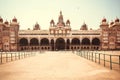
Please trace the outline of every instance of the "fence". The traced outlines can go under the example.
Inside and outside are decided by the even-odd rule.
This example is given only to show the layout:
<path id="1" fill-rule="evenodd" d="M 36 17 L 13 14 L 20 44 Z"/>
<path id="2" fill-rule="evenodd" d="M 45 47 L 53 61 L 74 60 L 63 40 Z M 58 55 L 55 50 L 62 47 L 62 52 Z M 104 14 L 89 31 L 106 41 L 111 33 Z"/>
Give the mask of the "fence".
<path id="1" fill-rule="evenodd" d="M 19 60 L 27 57 L 34 56 L 35 56 L 35 53 L 33 52 L 0 52 L 0 64 L 6 63 L 12 61 Z"/>
<path id="2" fill-rule="evenodd" d="M 87 59 L 95 62 L 96 63 L 102 64 L 105 66 L 103 67 L 108 66 L 110 67 L 110 69 L 116 68 L 120 70 L 120 55 L 114 55 L 101 53 L 93 51 L 77 51 L 77 53 L 76 54 Z M 113 67 L 113 65 L 114 65 L 114 66 Z"/>

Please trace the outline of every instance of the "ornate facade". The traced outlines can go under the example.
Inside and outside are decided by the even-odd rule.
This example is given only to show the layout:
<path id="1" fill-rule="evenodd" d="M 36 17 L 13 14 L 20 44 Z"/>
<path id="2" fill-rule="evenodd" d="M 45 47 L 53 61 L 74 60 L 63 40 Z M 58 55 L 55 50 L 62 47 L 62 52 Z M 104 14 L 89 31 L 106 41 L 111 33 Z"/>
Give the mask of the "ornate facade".
<path id="1" fill-rule="evenodd" d="M 19 24 L 17 21 L 17 19 L 15 17 L 11 20 L 13 21 L 9 23 L 7 20 L 3 23 L 3 20 L 0 16 L 0 51 L 17 51 L 18 49 L 18 45 L 19 47 L 18 42 L 18 38 Z"/>
<path id="2" fill-rule="evenodd" d="M 3 24 L 3 20 L 0 16 L 0 50 L 5 51 L 10 51 L 29 50 L 84 50 L 82 49 L 91 50 L 107 50 L 120 49 L 120 22 L 118 18 L 116 18 L 114 22 L 111 22 L 110 25 L 104 17 L 102 21 L 101 20 L 100 28 L 97 30 L 88 29 L 87 25 L 85 23 L 81 26 L 80 30 L 73 30 L 71 29 L 70 20 L 67 20 L 65 23 L 63 16 L 61 11 L 59 16 L 57 24 L 52 20 L 50 21 L 50 25 L 49 30 L 42 30 L 41 31 L 40 26 L 37 22 L 33 28 L 33 30 L 27 29 L 29 30 L 19 30 L 19 23 L 18 23 L 16 18 L 13 18 L 12 22 L 8 23 L 10 22 L 5 21 Z"/>

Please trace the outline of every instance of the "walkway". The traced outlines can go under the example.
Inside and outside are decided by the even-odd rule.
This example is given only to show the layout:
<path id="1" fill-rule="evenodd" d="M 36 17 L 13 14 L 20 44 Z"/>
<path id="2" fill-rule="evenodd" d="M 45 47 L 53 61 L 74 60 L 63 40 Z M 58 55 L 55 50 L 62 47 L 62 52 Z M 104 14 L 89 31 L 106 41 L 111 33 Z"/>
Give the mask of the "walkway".
<path id="1" fill-rule="evenodd" d="M 0 65 L 0 80 L 120 80 L 120 72 L 112 70 L 111 70 L 93 62 L 92 62 L 74 54 L 71 53 L 73 52 L 67 52 L 59 51 L 57 52 L 46 52 L 42 54 L 38 54 L 38 55 L 33 57 L 27 58 L 20 60 L 15 61 Z"/>

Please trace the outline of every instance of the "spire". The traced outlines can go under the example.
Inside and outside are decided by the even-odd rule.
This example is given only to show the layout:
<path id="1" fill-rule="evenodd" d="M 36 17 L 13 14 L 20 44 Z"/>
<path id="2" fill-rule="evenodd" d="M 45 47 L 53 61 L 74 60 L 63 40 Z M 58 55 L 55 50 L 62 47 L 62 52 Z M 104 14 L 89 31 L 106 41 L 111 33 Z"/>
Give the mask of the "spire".
<path id="1" fill-rule="evenodd" d="M 60 11 L 60 15 L 62 15 L 62 11 Z"/>
<path id="2" fill-rule="evenodd" d="M 63 22 L 63 18 L 62 11 L 60 11 L 60 15 L 58 19 L 58 22 L 61 23 Z"/>
<path id="3" fill-rule="evenodd" d="M 63 18 L 62 11 L 60 11 L 60 14 L 58 18 L 58 23 L 57 24 L 61 26 L 65 26 L 65 24 Z"/>

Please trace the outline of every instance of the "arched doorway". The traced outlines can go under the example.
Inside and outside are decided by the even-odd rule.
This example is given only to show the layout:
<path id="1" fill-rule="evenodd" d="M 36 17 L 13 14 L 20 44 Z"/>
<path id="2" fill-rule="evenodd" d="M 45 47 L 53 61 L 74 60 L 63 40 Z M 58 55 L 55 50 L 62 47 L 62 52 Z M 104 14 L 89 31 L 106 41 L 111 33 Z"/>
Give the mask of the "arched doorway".
<path id="1" fill-rule="evenodd" d="M 66 47 L 68 51 L 70 47 L 70 41 L 71 40 L 67 39 L 67 42 Z"/>
<path id="2" fill-rule="evenodd" d="M 98 38 L 94 38 L 92 41 L 92 45 L 100 45 L 100 40 Z"/>
<path id="3" fill-rule="evenodd" d="M 40 44 L 39 43 L 38 39 L 34 38 L 33 37 L 30 41 L 30 45 L 32 46 L 36 46 Z"/>
<path id="4" fill-rule="evenodd" d="M 80 40 L 77 38 L 73 38 L 71 42 L 71 46 L 73 47 L 73 50 L 75 50 L 79 49 L 80 45 Z"/>
<path id="5" fill-rule="evenodd" d="M 82 45 L 90 45 L 90 40 L 88 38 L 84 38 L 82 41 Z"/>
<path id="6" fill-rule="evenodd" d="M 71 44 L 74 45 L 80 45 L 80 40 L 77 38 L 73 38 Z"/>
<path id="7" fill-rule="evenodd" d="M 42 41 L 41 42 L 40 44 L 43 48 L 40 49 L 44 50 L 50 50 L 47 48 L 49 45 L 49 39 L 45 38 L 44 38 L 40 40 Z"/>
<path id="8" fill-rule="evenodd" d="M 93 49 L 98 50 L 100 45 L 100 40 L 98 38 L 94 38 L 92 41 L 92 43 Z"/>
<path id="9" fill-rule="evenodd" d="M 87 38 L 83 38 L 82 40 L 82 44 L 83 48 L 81 49 L 87 49 L 87 50 L 91 48 L 90 44 L 90 40 Z"/>
<path id="10" fill-rule="evenodd" d="M 28 40 L 25 38 L 21 38 L 19 41 L 20 46 L 28 46 Z"/>
<path id="11" fill-rule="evenodd" d="M 51 43 L 52 51 L 54 50 L 54 41 L 55 40 L 51 39 Z"/>
<path id="12" fill-rule="evenodd" d="M 65 48 L 65 42 L 63 38 L 58 38 L 56 41 L 56 50 L 64 50 Z"/>
<path id="13" fill-rule="evenodd" d="M 39 45 L 44 46 L 48 46 L 49 44 L 49 40 L 47 38 L 43 38 L 42 40 L 41 38 L 41 44 Z"/>

